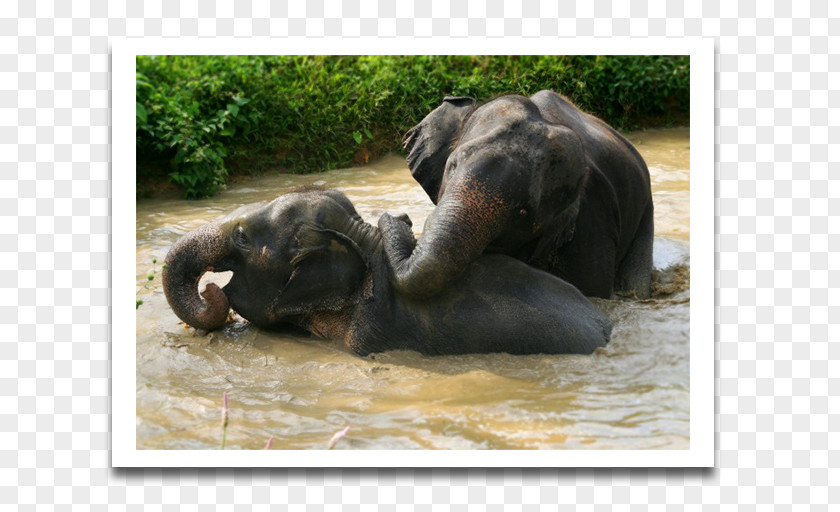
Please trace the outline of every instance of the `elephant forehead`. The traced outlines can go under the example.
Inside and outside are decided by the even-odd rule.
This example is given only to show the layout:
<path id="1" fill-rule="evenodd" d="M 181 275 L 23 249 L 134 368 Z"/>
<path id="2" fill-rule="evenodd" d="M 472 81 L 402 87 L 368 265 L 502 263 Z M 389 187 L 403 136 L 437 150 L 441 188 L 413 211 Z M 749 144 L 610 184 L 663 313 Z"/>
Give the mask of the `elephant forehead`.
<path id="1" fill-rule="evenodd" d="M 513 167 L 522 170 L 526 170 L 535 166 L 539 162 L 545 159 L 547 152 L 554 150 L 556 145 L 550 143 L 545 123 L 537 121 L 522 120 L 515 122 L 507 122 L 493 125 L 491 129 L 483 130 L 477 129 L 462 141 L 461 145 L 454 151 L 450 158 L 450 165 L 462 166 L 467 164 L 480 165 L 489 170 L 488 165 L 497 167 L 501 164 L 518 163 Z"/>
<path id="2" fill-rule="evenodd" d="M 298 194 L 285 194 L 277 197 L 267 204 L 266 207 L 267 212 L 271 215 L 280 215 L 293 209 L 294 209 L 295 205 L 301 201 L 301 199 Z"/>
<path id="3" fill-rule="evenodd" d="M 545 143 L 544 123 L 534 120 L 517 117 L 473 126 L 463 133 L 460 138 L 458 147 L 463 153 L 470 154 L 477 152 L 494 151 L 503 152 L 509 154 L 517 149 L 532 146 L 537 149 Z"/>
<path id="4" fill-rule="evenodd" d="M 524 133 L 510 130 L 496 125 L 492 130 L 481 132 L 477 130 L 474 136 L 463 141 L 450 156 L 448 162 L 449 166 L 477 166 L 485 171 L 510 163 L 512 158 L 520 161 L 538 156 L 545 144 L 540 141 L 538 136 L 528 136 Z"/>
<path id="5" fill-rule="evenodd" d="M 267 202 L 247 204 L 239 207 L 224 217 L 223 221 L 236 221 L 251 217 L 260 210 L 266 207 Z"/>
<path id="6" fill-rule="evenodd" d="M 317 208 L 309 202 L 295 197 L 281 197 L 271 203 L 264 216 L 265 222 L 274 229 L 283 228 L 291 228 L 305 222 L 311 222 Z"/>
<path id="7" fill-rule="evenodd" d="M 469 125 L 480 124 L 489 122 L 496 123 L 510 123 L 534 117 L 539 115 L 539 110 L 531 101 L 526 98 L 518 96 L 505 96 L 483 105 L 474 111 L 467 121 Z"/>
<path id="8" fill-rule="evenodd" d="M 269 203 L 270 215 L 274 221 L 283 220 L 306 219 L 310 220 L 314 217 L 328 211 L 337 209 L 343 211 L 338 202 L 342 200 L 349 202 L 344 195 L 337 191 L 329 191 L 316 189 L 297 192 L 293 192 L 280 196 Z M 333 192 L 333 197 L 329 193 Z"/>

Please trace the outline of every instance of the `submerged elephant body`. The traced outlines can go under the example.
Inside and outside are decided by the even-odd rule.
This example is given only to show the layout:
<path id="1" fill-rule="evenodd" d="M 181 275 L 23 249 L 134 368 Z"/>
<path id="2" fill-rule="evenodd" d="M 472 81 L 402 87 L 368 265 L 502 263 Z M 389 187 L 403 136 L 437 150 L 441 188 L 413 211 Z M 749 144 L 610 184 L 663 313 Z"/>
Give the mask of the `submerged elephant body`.
<path id="1" fill-rule="evenodd" d="M 456 280 L 432 299 L 416 298 L 398 291 L 392 282 L 380 230 L 362 221 L 348 199 L 336 190 L 304 190 L 281 196 L 269 203 L 245 206 L 182 237 L 169 252 L 163 276 L 165 294 L 176 315 L 189 325 L 210 330 L 224 325 L 230 307 L 254 324 L 264 327 L 293 323 L 321 337 L 342 339 L 355 353 L 362 354 L 398 349 L 414 350 L 427 354 L 486 353 L 589 353 L 608 342 L 611 328 L 609 320 L 574 287 L 560 279 L 507 256 L 487 255 L 476 258 Z M 203 272 L 233 270 L 231 281 L 222 289 L 209 284 L 201 297 L 196 287 Z M 403 231 L 411 231 L 405 221 L 400 221 Z"/>
<path id="2" fill-rule="evenodd" d="M 437 206 L 429 217 L 419 241 L 401 228 L 399 220 L 384 214 L 380 221 L 387 256 L 394 271 L 391 278 L 398 290 L 416 297 L 429 297 L 444 289 L 483 253 L 504 253 L 562 278 L 579 288 L 585 295 L 609 298 L 614 291 L 628 292 L 640 298 L 649 297 L 652 266 L 653 214 L 649 174 L 643 159 L 628 141 L 602 121 L 581 111 L 559 94 L 543 90 L 529 98 L 506 95 L 479 106 L 472 98 L 448 98 L 405 136 L 410 171 Z"/>
<path id="3" fill-rule="evenodd" d="M 356 306 L 346 343 L 359 354 L 392 349 L 415 350 L 425 354 L 447 354 L 504 352 L 513 354 L 556 353 L 589 353 L 608 342 L 611 329 L 610 321 L 571 285 L 548 274 L 529 267 L 512 258 L 500 255 L 488 255 L 477 259 L 455 284 L 431 299 L 413 299 L 395 294 L 384 268 L 374 280 L 381 288 L 374 288 L 373 301 Z"/>

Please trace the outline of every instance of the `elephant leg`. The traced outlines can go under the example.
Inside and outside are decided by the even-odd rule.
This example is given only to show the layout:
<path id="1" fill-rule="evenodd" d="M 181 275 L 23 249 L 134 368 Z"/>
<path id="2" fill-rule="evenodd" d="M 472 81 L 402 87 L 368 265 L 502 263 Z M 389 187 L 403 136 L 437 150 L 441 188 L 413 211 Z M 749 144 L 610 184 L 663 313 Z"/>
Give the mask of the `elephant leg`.
<path id="1" fill-rule="evenodd" d="M 651 274 L 653 267 L 653 204 L 651 203 L 644 213 L 634 238 L 618 269 L 615 286 L 617 292 L 633 293 L 638 299 L 645 299 L 650 297 L 651 289 Z"/>

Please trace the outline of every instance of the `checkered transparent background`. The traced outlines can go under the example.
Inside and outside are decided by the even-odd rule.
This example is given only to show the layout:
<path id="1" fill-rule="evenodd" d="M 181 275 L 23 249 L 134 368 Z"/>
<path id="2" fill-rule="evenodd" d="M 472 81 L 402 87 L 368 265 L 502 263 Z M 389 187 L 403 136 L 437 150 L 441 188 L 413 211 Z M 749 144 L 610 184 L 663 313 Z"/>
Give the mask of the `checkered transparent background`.
<path id="1" fill-rule="evenodd" d="M 525 510 L 555 510 L 557 502 L 569 510 L 676 510 L 824 510 L 840 502 L 840 356 L 837 322 L 840 299 L 840 249 L 840 176 L 836 114 L 840 114 L 840 4 L 825 1 L 726 2 L 580 2 L 526 1 L 514 9 L 500 1 L 464 3 L 379 1 L 213 2 L 44 2 L 0 1 L 0 472 L 0 508 L 17 503 L 22 511 L 56 507 L 67 509 L 168 510 L 243 510 L 245 504 L 309 510 L 337 509 L 342 502 L 352 510 L 436 509 L 450 503 L 458 510 L 500 509 L 502 504 Z M 216 36 L 395 36 L 418 35 L 703 36 L 717 38 L 716 120 L 717 306 L 717 470 L 115 470 L 109 469 L 109 175 L 109 130 L 109 39 L 116 36 Z"/>

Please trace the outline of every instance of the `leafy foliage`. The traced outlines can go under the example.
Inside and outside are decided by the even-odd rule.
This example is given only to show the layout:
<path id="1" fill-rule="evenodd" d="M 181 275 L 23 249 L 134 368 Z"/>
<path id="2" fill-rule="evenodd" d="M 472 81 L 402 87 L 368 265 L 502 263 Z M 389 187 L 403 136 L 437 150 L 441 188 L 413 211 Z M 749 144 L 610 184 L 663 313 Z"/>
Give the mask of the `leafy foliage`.
<path id="1" fill-rule="evenodd" d="M 166 161 L 168 177 L 183 189 L 185 198 L 207 197 L 223 186 L 229 170 L 236 173 L 276 169 L 294 173 L 321 171 L 362 162 L 370 156 L 398 150 L 403 133 L 439 105 L 445 95 L 468 95 L 483 101 L 507 92 L 528 95 L 546 88 L 568 95 L 575 103 L 619 128 L 633 128 L 645 124 L 687 120 L 689 112 L 689 57 L 657 56 L 150 56 L 137 57 L 137 104 L 136 111 L 138 160 Z M 138 166 L 138 181 L 147 177 L 148 167 Z"/>

